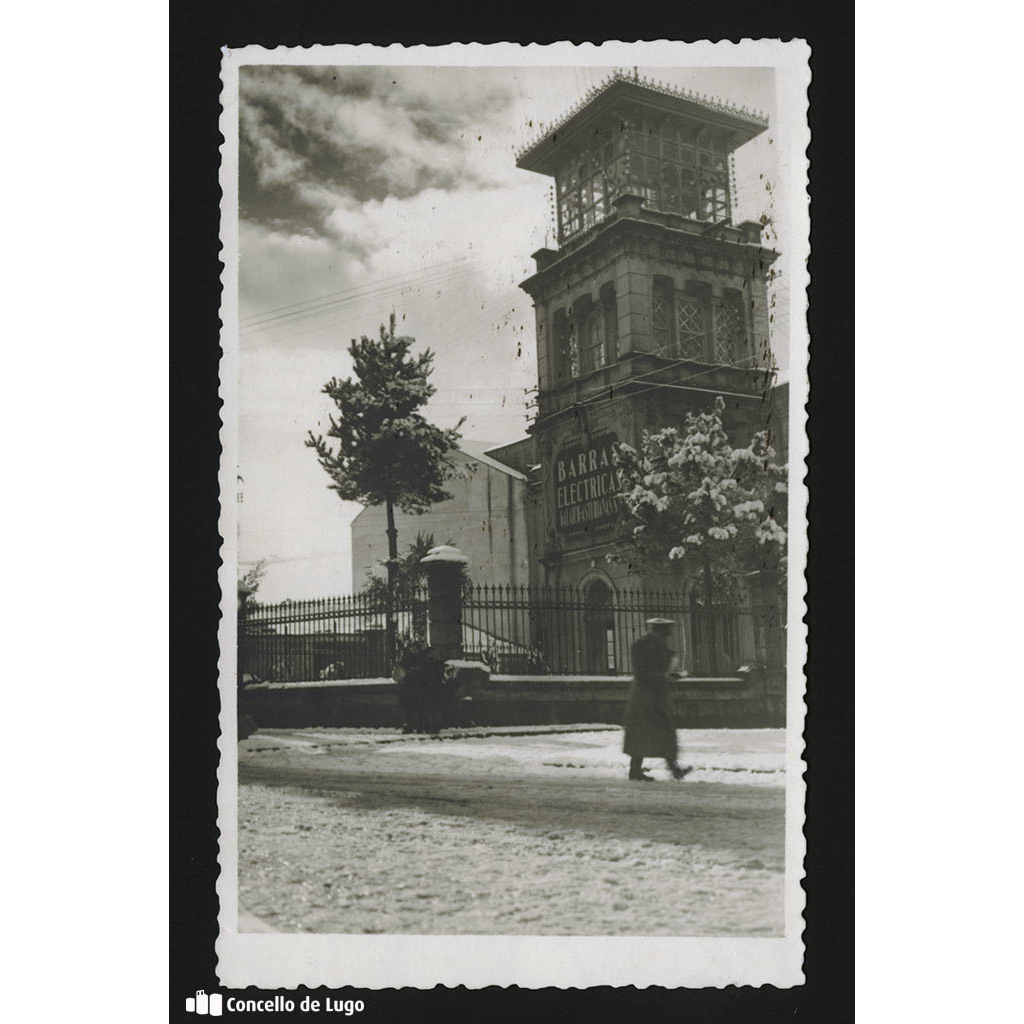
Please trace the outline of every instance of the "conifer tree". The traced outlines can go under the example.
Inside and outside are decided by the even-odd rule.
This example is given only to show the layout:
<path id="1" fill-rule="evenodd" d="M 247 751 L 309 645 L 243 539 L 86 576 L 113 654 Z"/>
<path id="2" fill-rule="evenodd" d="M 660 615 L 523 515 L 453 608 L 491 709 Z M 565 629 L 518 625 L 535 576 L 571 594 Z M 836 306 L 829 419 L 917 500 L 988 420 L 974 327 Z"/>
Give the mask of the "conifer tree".
<path id="1" fill-rule="evenodd" d="M 443 488 L 443 482 L 455 472 L 449 453 L 459 444 L 462 419 L 454 428 L 442 429 L 428 422 L 419 411 L 436 391 L 429 381 L 433 368 L 433 353 L 428 349 L 414 356 L 410 351 L 415 339 L 396 335 L 396 318 L 392 312 L 387 329 L 381 324 L 379 338 L 352 340 L 348 350 L 353 362 L 354 376 L 343 380 L 332 378 L 321 390 L 333 400 L 339 415 L 331 415 L 326 436 L 338 442 L 332 447 L 324 437 L 310 431 L 305 444 L 312 448 L 340 498 L 370 506 L 385 505 L 387 517 L 386 668 L 391 671 L 396 651 L 395 589 L 398 564 L 398 549 L 394 513 L 396 507 L 407 513 L 420 514 L 434 504 L 452 497 Z"/>

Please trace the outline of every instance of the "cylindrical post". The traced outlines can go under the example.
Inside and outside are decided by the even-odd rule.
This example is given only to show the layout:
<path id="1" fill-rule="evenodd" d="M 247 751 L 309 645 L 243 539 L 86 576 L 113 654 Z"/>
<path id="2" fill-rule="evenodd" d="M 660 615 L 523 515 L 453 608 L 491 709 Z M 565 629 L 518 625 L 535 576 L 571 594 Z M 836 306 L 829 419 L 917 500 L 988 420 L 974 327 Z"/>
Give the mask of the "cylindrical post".
<path id="1" fill-rule="evenodd" d="M 468 560 L 457 548 L 447 545 L 442 545 L 431 549 L 421 562 L 427 574 L 430 645 L 437 659 L 443 661 L 462 658 L 462 588 L 463 572 Z"/>

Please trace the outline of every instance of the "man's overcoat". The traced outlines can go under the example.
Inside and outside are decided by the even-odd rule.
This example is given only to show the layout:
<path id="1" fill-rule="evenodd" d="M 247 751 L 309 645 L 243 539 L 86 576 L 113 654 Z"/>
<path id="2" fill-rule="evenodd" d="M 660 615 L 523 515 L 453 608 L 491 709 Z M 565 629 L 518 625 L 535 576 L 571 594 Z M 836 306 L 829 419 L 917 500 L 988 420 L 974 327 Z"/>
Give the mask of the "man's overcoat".
<path id="1" fill-rule="evenodd" d="M 631 757 L 657 757 L 675 759 L 678 749 L 668 674 L 674 654 L 666 641 L 656 634 L 648 633 L 638 639 L 632 646 L 632 661 L 634 676 L 626 704 L 625 720 L 624 753 Z"/>

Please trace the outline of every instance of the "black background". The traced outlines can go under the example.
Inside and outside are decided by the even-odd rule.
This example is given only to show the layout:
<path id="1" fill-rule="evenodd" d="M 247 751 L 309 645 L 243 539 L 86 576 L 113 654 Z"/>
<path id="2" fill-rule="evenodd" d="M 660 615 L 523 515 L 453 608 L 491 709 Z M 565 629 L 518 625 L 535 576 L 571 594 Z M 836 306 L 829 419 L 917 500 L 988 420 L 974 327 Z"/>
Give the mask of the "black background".
<path id="1" fill-rule="evenodd" d="M 702 9 L 692 5 L 657 5 L 657 17 L 643 9 L 572 5 L 558 11 L 548 4 L 540 16 L 524 7 L 411 5 L 329 3 L 206 3 L 172 3 L 170 20 L 171 284 L 170 350 L 172 542 L 171 554 L 170 829 L 171 833 L 169 1019 L 196 1020 L 184 1012 L 184 999 L 198 988 L 222 992 L 215 971 L 217 845 L 215 775 L 217 766 L 218 488 L 219 233 L 219 47 L 362 43 L 531 42 L 676 39 L 806 38 L 812 46 L 811 122 L 810 403 L 808 624 L 807 811 L 805 985 L 785 991 L 770 987 L 712 990 L 621 989 L 562 990 L 337 990 L 333 996 L 362 999 L 367 1008 L 353 1019 L 366 1021 L 550 1019 L 578 1014 L 596 1022 L 650 1019 L 745 1022 L 853 1019 L 853 73 L 853 4 L 737 2 Z M 309 1015 L 252 1014 L 262 1020 Z M 284 993 L 298 1003 L 306 989 Z"/>

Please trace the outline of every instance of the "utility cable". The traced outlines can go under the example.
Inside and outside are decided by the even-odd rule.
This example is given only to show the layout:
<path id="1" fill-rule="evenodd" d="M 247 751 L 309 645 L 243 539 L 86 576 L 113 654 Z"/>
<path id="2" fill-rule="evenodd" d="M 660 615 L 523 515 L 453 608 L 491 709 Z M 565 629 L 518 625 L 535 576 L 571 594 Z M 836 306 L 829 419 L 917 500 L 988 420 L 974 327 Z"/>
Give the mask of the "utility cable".
<path id="1" fill-rule="evenodd" d="M 259 320 L 269 315 L 298 307 L 316 303 L 336 297 L 341 297 L 353 292 L 357 292 L 368 285 L 359 285 L 333 292 L 327 293 L 294 303 L 275 307 L 241 318 L 240 323 L 247 325 L 252 321 Z M 408 271 L 382 280 L 397 280 L 405 277 L 428 273 L 462 262 L 475 261 L 475 257 L 461 256 L 414 271 Z"/>
<path id="2" fill-rule="evenodd" d="M 242 326 L 239 333 L 245 336 L 251 336 L 263 331 L 290 327 L 300 322 L 376 301 L 388 295 L 399 295 L 408 290 L 437 287 L 448 283 L 453 280 L 472 274 L 477 270 L 473 265 L 460 269 L 455 269 L 415 278 L 398 285 L 381 285 L 343 299 L 335 299 L 316 308 L 297 310 L 280 316 L 275 322 L 268 321 Z"/>

